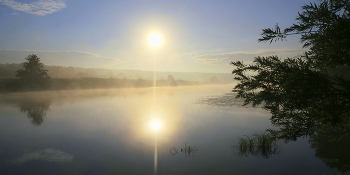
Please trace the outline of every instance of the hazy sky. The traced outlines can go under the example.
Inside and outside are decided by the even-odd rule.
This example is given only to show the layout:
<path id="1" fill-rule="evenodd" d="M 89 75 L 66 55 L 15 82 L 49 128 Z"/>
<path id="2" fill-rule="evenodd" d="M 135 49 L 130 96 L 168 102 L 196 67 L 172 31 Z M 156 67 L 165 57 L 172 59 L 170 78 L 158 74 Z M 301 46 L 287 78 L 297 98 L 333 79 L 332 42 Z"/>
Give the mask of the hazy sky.
<path id="1" fill-rule="evenodd" d="M 229 65 L 229 61 L 242 60 L 247 62 L 253 60 L 256 55 L 278 55 L 283 57 L 292 56 L 302 52 L 298 36 L 287 38 L 288 42 L 266 43 L 257 43 L 262 28 L 274 27 L 277 22 L 282 28 L 288 27 L 295 22 L 295 18 L 303 5 L 312 1 L 306 0 L 228 0 L 224 1 L 214 0 L 161 0 L 155 1 L 143 0 L 35 0 L 0 0 L 0 63 L 17 63 L 24 62 L 25 57 L 30 54 L 35 54 L 40 57 L 43 63 L 49 65 L 92 67 L 119 69 L 153 70 L 153 61 L 157 59 L 157 71 L 209 72 L 223 72 L 230 73 L 233 67 Z M 159 33 L 163 38 L 162 46 L 156 49 L 152 48 L 148 43 L 148 36 L 154 32 Z"/>

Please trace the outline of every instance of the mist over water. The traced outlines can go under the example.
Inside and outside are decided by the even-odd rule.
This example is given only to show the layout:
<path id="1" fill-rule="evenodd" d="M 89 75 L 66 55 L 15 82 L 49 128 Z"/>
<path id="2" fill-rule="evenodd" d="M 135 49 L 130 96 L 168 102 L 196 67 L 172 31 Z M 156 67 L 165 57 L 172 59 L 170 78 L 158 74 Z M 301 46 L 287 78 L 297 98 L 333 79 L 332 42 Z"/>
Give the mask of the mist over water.
<path id="1" fill-rule="evenodd" d="M 153 101 L 153 88 L 111 89 L 52 91 L 0 94 L 0 165 L 0 172 L 7 174 L 19 174 L 23 173 L 34 174 L 154 174 L 155 132 L 151 127 L 150 123 L 156 119 L 163 125 L 156 131 L 157 167 L 157 174 L 310 174 L 314 174 L 318 172 L 337 172 L 327 167 L 319 158 L 315 157 L 315 151 L 311 148 L 306 138 L 289 144 L 281 144 L 281 151 L 267 159 L 251 156 L 244 157 L 238 156 L 236 150 L 231 147 L 239 137 L 263 131 L 271 126 L 269 119 L 270 114 L 258 108 L 243 108 L 236 104 L 223 105 L 225 100 L 232 101 L 230 91 L 234 85 L 213 85 L 209 86 L 177 87 L 167 87 L 157 88 L 157 99 Z M 171 150 L 174 146 L 179 151 L 173 155 Z"/>

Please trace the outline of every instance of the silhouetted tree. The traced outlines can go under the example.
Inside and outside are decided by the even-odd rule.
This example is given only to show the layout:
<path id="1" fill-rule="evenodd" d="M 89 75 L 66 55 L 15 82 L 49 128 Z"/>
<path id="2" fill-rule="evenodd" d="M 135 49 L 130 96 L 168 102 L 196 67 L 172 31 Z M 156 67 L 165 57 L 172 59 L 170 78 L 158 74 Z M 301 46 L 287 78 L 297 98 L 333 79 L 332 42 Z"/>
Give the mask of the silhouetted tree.
<path id="1" fill-rule="evenodd" d="M 176 86 L 177 84 L 174 77 L 173 76 L 169 74 L 167 78 L 167 80 L 170 86 Z"/>
<path id="2" fill-rule="evenodd" d="M 167 78 L 168 81 L 174 81 L 175 79 L 170 73 Z"/>
<path id="3" fill-rule="evenodd" d="M 47 73 L 47 70 L 44 69 L 44 65 L 40 62 L 40 58 L 33 54 L 29 55 L 26 59 L 27 61 L 23 63 L 23 69 L 20 69 L 16 71 L 16 77 L 17 77 L 29 88 L 38 88 L 44 86 L 46 86 L 49 78 L 50 78 Z"/>
<path id="4" fill-rule="evenodd" d="M 272 113 L 271 122 L 280 129 L 276 130 L 268 130 L 279 138 L 283 138 L 287 140 L 294 140 L 301 136 L 309 135 L 315 132 L 323 132 L 339 125 L 348 125 L 350 116 L 350 81 L 345 79 L 340 75 L 333 75 L 330 71 L 338 66 L 345 67 L 349 72 L 350 58 L 350 39 L 348 35 L 350 31 L 350 17 L 349 13 L 350 7 L 348 0 L 324 0 L 319 5 L 313 4 L 303 6 L 303 12 L 298 14 L 298 24 L 294 24 L 282 32 L 278 26 L 274 29 L 264 29 L 260 41 L 266 41 L 281 40 L 285 39 L 287 35 L 296 34 L 301 34 L 301 41 L 304 42 L 304 47 L 310 47 L 310 51 L 301 56 L 282 60 L 276 56 L 260 57 L 256 57 L 252 64 L 247 65 L 240 61 L 230 62 L 236 68 L 231 72 L 236 75 L 234 79 L 240 82 L 234 87 L 233 92 L 237 92 L 237 98 L 244 98 L 244 105 L 252 104 L 254 107 L 259 105 Z M 247 74 L 252 72 L 254 73 L 250 75 Z"/>
<path id="5" fill-rule="evenodd" d="M 214 77 L 211 77 L 210 82 L 213 83 L 219 83 L 220 82 L 218 78 L 216 76 L 212 76 Z"/>

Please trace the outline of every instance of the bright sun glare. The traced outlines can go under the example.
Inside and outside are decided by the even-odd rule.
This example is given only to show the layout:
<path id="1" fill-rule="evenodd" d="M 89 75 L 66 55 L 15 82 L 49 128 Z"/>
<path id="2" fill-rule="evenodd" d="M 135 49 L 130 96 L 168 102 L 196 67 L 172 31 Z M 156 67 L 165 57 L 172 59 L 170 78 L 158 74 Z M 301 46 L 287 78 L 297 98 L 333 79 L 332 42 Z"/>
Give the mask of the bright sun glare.
<path id="1" fill-rule="evenodd" d="M 162 42 L 162 39 L 160 35 L 156 33 L 154 33 L 150 35 L 149 38 L 149 43 L 154 47 L 159 47 Z"/>
<path id="2" fill-rule="evenodd" d="M 155 120 L 151 123 L 151 127 L 155 130 L 157 130 L 161 127 L 161 123 L 159 121 Z"/>

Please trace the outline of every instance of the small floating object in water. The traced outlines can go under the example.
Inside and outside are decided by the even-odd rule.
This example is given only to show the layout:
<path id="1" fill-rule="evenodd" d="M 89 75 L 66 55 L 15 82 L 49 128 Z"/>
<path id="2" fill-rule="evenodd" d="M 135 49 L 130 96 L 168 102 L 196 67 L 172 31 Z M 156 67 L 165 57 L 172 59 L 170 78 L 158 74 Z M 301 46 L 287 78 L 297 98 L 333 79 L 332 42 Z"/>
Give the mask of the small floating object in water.
<path id="1" fill-rule="evenodd" d="M 178 153 L 177 149 L 173 146 L 170 151 L 173 156 L 177 154 Z"/>

